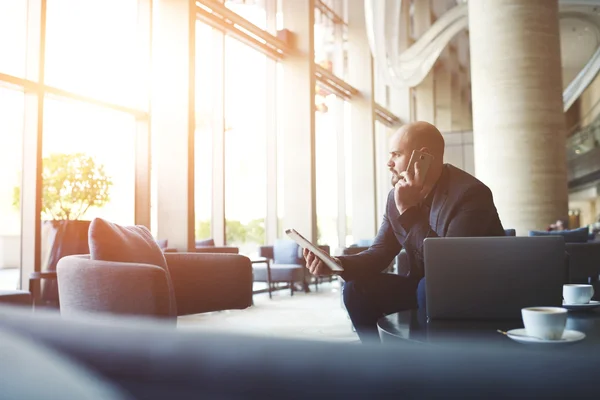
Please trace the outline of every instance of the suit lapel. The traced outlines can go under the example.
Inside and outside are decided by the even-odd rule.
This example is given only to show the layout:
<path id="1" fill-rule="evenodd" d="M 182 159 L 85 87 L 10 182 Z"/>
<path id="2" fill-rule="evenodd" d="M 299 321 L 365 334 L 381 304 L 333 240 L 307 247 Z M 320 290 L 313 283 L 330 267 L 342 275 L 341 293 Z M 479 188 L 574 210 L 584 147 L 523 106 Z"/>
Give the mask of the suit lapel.
<path id="1" fill-rule="evenodd" d="M 430 212 L 429 219 L 429 223 L 432 228 L 435 232 L 438 232 L 439 220 L 441 215 L 441 211 L 444 206 L 448 196 L 448 189 L 447 185 L 448 181 L 448 175 L 449 171 L 447 165 L 445 167 L 440 180 L 439 181 L 439 186 L 435 191 Z"/>

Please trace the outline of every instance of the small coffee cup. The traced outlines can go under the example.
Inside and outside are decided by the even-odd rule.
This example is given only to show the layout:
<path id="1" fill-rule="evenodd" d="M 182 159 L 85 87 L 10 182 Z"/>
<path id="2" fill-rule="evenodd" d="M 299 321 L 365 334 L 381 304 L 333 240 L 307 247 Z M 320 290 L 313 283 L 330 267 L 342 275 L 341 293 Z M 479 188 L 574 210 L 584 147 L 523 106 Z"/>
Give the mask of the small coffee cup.
<path id="1" fill-rule="evenodd" d="M 563 296 L 565 304 L 571 305 L 578 304 L 585 304 L 589 303 L 594 294 L 594 290 L 592 285 L 586 284 L 564 284 L 563 287 Z"/>
<path id="2" fill-rule="evenodd" d="M 538 338 L 548 340 L 557 340 L 563 337 L 562 336 L 566 325 L 567 315 L 567 311 L 565 308 L 557 307 L 531 307 L 522 309 L 522 318 L 527 335 Z"/>

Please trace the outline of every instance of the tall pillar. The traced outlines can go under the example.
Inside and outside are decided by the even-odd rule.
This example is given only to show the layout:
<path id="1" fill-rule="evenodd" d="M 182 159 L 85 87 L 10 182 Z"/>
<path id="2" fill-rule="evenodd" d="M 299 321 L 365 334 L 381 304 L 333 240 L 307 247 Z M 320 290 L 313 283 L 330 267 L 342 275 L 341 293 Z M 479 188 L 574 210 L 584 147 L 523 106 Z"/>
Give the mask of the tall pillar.
<path id="1" fill-rule="evenodd" d="M 454 67 L 453 71 L 451 75 L 451 121 L 452 131 L 460 131 L 463 129 L 462 122 L 462 115 L 461 92 L 462 82 L 458 60 L 455 58 L 457 57 L 455 52 L 452 53 Z"/>
<path id="2" fill-rule="evenodd" d="M 557 0 L 478 0 L 469 2 L 469 14 L 475 160 L 475 175 L 491 188 L 501 220 L 505 228 L 515 228 L 518 235 L 526 235 L 529 229 L 542 229 L 558 218 L 567 216 L 568 204 L 566 166 L 566 145 L 562 95 L 561 63 Z"/>
<path id="3" fill-rule="evenodd" d="M 190 0 L 156 0 L 153 4 L 153 41 L 152 45 L 153 79 L 151 103 L 152 113 L 151 121 L 153 166 L 155 170 L 156 198 L 157 239 L 168 239 L 170 247 L 185 251 L 194 248 L 194 230 L 195 226 L 194 207 L 194 147 L 193 143 L 195 126 L 194 113 L 194 101 L 195 23 L 196 17 L 195 2 Z"/>
<path id="4" fill-rule="evenodd" d="M 416 88 L 416 119 L 420 121 L 424 121 L 434 124 L 435 120 L 436 105 L 435 92 L 434 73 L 432 69 L 423 80 Z M 431 13 L 431 0 L 421 0 L 414 2 L 414 16 L 413 20 L 414 26 L 414 31 L 417 38 L 421 37 L 429 28 L 432 20 Z"/>
<path id="5" fill-rule="evenodd" d="M 434 70 L 435 88 L 435 109 L 436 107 L 435 116 L 435 126 L 442 132 L 448 132 L 452 130 L 452 96 L 451 73 L 443 63 Z"/>
<path id="6" fill-rule="evenodd" d="M 314 0 L 282 2 L 283 27 L 293 33 L 295 51 L 283 60 L 283 88 L 282 93 L 293 94 L 284 96 L 279 104 L 281 112 L 279 120 L 283 134 L 283 203 L 284 207 L 283 228 L 294 228 L 309 240 L 317 242 L 316 203 L 315 138 L 315 87 L 316 83 L 314 61 Z"/>
<path id="7" fill-rule="evenodd" d="M 373 71 L 373 64 L 366 31 L 364 8 L 354 3 L 348 10 L 348 82 L 358 89 L 360 94 L 352 100 L 351 105 L 352 169 L 350 176 L 352 183 L 352 235 L 355 242 L 362 239 L 372 239 L 377 232 L 376 217 L 375 156 L 374 86 Z"/>

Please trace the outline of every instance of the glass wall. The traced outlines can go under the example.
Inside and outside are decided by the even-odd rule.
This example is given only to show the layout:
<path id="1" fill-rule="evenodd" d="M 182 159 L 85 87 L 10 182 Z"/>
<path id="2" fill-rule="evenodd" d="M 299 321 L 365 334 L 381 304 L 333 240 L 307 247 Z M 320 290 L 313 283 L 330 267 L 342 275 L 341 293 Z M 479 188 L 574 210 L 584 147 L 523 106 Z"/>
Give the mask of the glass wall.
<path id="1" fill-rule="evenodd" d="M 42 2 L 0 0 L 0 123 L 0 168 L 2 175 L 0 182 L 0 270 L 23 268 L 24 277 L 41 265 L 21 265 L 21 247 L 33 252 L 40 243 L 21 243 L 21 231 L 34 232 L 31 220 L 22 218 L 20 204 L 22 184 L 32 190 L 36 181 L 23 181 L 23 154 L 35 154 L 36 125 L 23 123 L 37 120 L 41 122 L 42 154 L 38 161 L 42 168 L 42 197 L 37 200 L 43 209 L 40 220 L 104 218 L 123 225 L 135 224 L 136 148 L 140 130 L 138 122 L 147 117 L 149 87 L 147 79 L 149 70 L 150 12 L 140 15 L 139 9 L 149 10 L 149 0 L 109 0 L 101 2 L 89 0 L 47 0 L 46 7 L 41 7 Z M 34 65 L 41 58 L 27 38 L 42 37 L 40 43 L 45 45 L 45 65 Z M 46 29 L 41 32 L 34 19 L 28 20 L 28 12 L 34 13 L 36 5 L 47 14 L 38 20 L 46 20 Z M 37 74 L 25 75 L 26 59 L 33 71 L 39 68 L 47 86 L 38 86 Z M 36 92 L 44 97 L 44 109 L 39 115 L 35 100 Z M 0 287 L 5 287 L 4 274 L 0 273 Z M 26 85 L 28 96 L 27 102 L 24 93 Z M 11 280 L 12 288 L 19 285 Z M 33 260 L 29 252 L 26 259 Z M 22 227 L 22 221 L 30 221 Z"/>
<path id="2" fill-rule="evenodd" d="M 345 9 L 345 3 L 341 0 L 328 0 L 316 5 L 315 12 L 314 39 L 315 47 L 315 63 L 344 79 L 346 70 L 345 66 L 347 50 L 346 48 L 347 34 L 347 28 L 344 17 Z"/>
<path id="3" fill-rule="evenodd" d="M 266 0 L 225 0 L 225 6 L 260 28 L 266 31 L 267 26 Z"/>
<path id="4" fill-rule="evenodd" d="M 269 75 L 268 60 L 264 54 L 232 37 L 215 30 L 202 22 L 197 22 L 196 62 L 196 129 L 195 152 L 196 240 L 214 237 L 217 232 L 210 222 L 221 218 L 225 220 L 225 245 L 238 247 L 241 254 L 252 255 L 258 254 L 258 247 L 266 243 L 267 193 L 267 138 L 269 122 L 276 118 L 274 102 L 268 103 L 268 87 L 274 77 Z M 269 19 L 266 0 L 249 1 L 226 1 L 225 6 L 250 22 L 265 30 L 270 24 L 274 25 L 275 9 Z M 218 192 L 222 179 L 224 179 L 224 197 Z M 214 164 L 214 160 L 224 159 L 223 166 Z M 222 206 L 225 215 L 219 215 Z M 278 211 L 272 210 L 273 216 Z"/>
<path id="5" fill-rule="evenodd" d="M 21 180 L 22 162 L 24 107 L 24 94 L 22 90 L 4 85 L 0 81 L 0 168 L 2 179 L 0 179 L 0 269 L 9 268 L 18 268 L 20 264 L 20 244 L 21 230 L 20 203 L 17 195 L 20 190 Z M 6 288 L 3 284 L 0 280 L 0 288 Z M 14 290 L 16 282 L 14 282 L 12 287 L 7 287 Z"/>
<path id="6" fill-rule="evenodd" d="M 11 75 L 19 77 L 24 77 L 25 73 L 26 49 L 27 21 L 27 1 L 23 0 L 0 0 L 0 73 Z"/>
<path id="7" fill-rule="evenodd" d="M 138 52 L 137 41 L 138 0 L 104 0 L 100 2 L 93 0 L 47 0 L 46 53 L 45 81 L 48 85 L 106 101 L 131 106 L 138 104 L 138 96 L 142 87 L 142 61 Z"/>
<path id="8" fill-rule="evenodd" d="M 347 238 L 351 228 L 346 221 L 351 212 L 346 194 L 351 181 L 346 174 L 349 170 L 345 160 L 352 155 L 339 149 L 342 142 L 350 149 L 352 144 L 350 135 L 348 116 L 345 100 L 335 95 L 333 91 L 324 84 L 319 82 L 316 89 L 316 137 L 315 141 L 317 218 L 317 234 L 319 243 L 329 245 L 334 252 L 346 246 Z M 347 26 L 345 20 L 345 2 L 341 0 L 328 0 L 315 3 L 315 22 L 314 29 L 315 63 L 344 81 L 347 75 Z"/>
<path id="9" fill-rule="evenodd" d="M 230 37 L 226 37 L 225 44 L 225 195 L 226 244 L 239 247 L 241 253 L 248 254 L 256 253 L 259 246 L 265 243 L 266 196 L 266 121 L 267 116 L 266 101 L 267 76 L 266 65 L 266 56 Z"/>
<path id="10" fill-rule="evenodd" d="M 80 219 L 89 220 L 98 217 L 120 224 L 127 225 L 135 225 L 135 141 L 136 125 L 134 116 L 116 111 L 52 96 L 47 96 L 45 101 L 43 135 L 43 162 L 44 186 L 43 219 Z M 88 198 L 98 198 L 99 205 L 89 207 Z M 88 195 L 81 197 L 77 191 L 82 190 Z"/>

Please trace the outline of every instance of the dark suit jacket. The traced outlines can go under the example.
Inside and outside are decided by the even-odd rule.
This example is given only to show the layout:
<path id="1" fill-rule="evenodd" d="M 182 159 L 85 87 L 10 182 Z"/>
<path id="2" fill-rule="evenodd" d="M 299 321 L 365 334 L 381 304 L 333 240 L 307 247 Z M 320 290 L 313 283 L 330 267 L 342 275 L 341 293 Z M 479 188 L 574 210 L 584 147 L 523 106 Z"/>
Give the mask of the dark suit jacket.
<path id="1" fill-rule="evenodd" d="M 431 209 L 425 204 L 410 209 L 400 216 L 395 205 L 393 189 L 389 193 L 383 222 L 375 239 L 370 248 L 356 255 L 339 257 L 345 270 L 341 277 L 348 281 L 361 278 L 381 272 L 388 266 L 403 247 L 406 249 L 410 265 L 410 276 L 418 280 L 424 276 L 423 240 L 428 237 L 465 237 L 488 236 L 504 236 L 505 234 L 494 203 L 491 191 L 486 185 L 468 173 L 449 164 L 445 164 L 442 174 L 430 196 Z"/>

